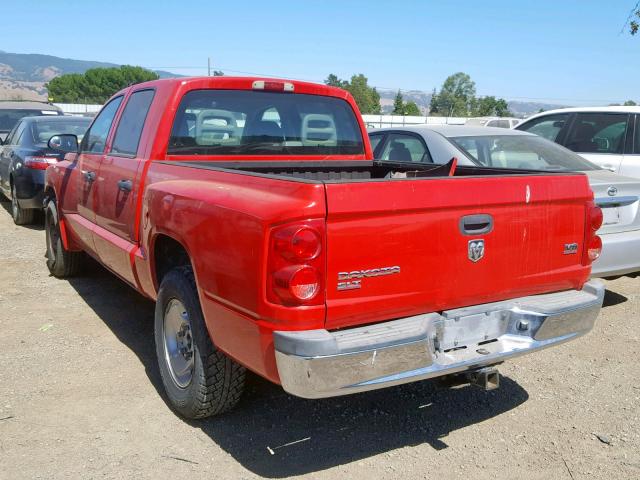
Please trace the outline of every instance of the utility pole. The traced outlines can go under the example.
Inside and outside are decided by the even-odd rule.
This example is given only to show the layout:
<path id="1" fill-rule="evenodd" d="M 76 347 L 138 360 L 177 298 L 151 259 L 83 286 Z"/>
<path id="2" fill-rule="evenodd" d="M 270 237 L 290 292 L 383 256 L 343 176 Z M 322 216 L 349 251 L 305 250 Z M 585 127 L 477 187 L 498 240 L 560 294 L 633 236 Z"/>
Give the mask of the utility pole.
<path id="1" fill-rule="evenodd" d="M 208 76 L 211 76 L 211 60 L 209 56 L 208 59 Z"/>

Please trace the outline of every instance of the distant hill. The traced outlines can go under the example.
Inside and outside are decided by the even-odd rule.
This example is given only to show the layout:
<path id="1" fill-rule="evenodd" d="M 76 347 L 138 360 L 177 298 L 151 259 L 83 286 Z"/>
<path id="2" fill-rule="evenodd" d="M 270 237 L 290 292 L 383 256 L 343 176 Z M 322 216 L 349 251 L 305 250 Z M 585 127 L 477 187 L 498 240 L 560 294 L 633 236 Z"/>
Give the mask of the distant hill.
<path id="1" fill-rule="evenodd" d="M 0 100 L 47 100 L 47 93 L 44 84 L 57 76 L 70 73 L 82 73 L 91 68 L 105 68 L 121 66 L 113 63 L 71 59 L 39 54 L 19 54 L 0 51 Z M 537 112 L 541 109 L 548 110 L 562 106 L 531 102 L 509 101 L 509 108 L 517 117 L 524 117 Z M 401 91 L 405 101 L 414 101 L 425 115 L 431 100 L 432 93 L 418 90 Z M 393 101 L 397 92 L 396 90 L 383 90 L 379 90 L 383 113 L 390 113 L 393 108 Z M 162 78 L 177 77 L 181 76 L 170 72 L 156 70 L 157 74 Z"/>
<path id="2" fill-rule="evenodd" d="M 46 100 L 47 94 L 44 84 L 57 76 L 70 73 L 83 73 L 90 68 L 103 68 L 118 67 L 119 65 L 111 63 L 70 59 L 48 55 L 34 54 L 17 54 L 0 51 L 0 99 L 32 100 Z M 170 72 L 162 71 L 155 71 L 162 78 L 180 76 Z"/>
<path id="3" fill-rule="evenodd" d="M 544 103 L 515 101 L 508 101 L 509 110 L 517 117 L 526 117 L 538 112 L 540 109 L 545 110 L 549 110 L 557 108 L 563 108 L 563 106 Z M 429 106 L 431 101 L 432 93 L 416 90 L 401 91 L 405 101 L 414 101 L 418 106 L 423 114 L 427 114 Z M 382 90 L 378 89 L 381 99 L 381 104 L 383 113 L 390 113 L 393 109 L 393 102 L 398 90 Z"/>

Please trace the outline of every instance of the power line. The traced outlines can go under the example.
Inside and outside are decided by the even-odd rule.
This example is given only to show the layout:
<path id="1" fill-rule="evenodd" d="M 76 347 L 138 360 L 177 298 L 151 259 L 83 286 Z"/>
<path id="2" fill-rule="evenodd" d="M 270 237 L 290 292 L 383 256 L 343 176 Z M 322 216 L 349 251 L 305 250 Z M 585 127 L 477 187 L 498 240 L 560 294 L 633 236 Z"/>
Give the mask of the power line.
<path id="1" fill-rule="evenodd" d="M 562 102 L 572 102 L 587 103 L 591 102 L 598 103 L 612 103 L 622 101 L 619 99 L 588 99 L 566 98 L 533 97 L 487 94 L 478 94 L 479 98 L 492 96 L 512 100 L 543 102 L 553 103 Z M 287 78 L 293 80 L 303 81 L 317 83 L 323 83 L 324 80 L 291 77 L 287 75 L 277 75 L 258 72 L 235 70 L 222 67 L 216 67 L 221 71 L 225 73 L 230 73 L 275 78 Z M 155 70 L 163 69 L 184 70 L 197 70 L 206 71 L 207 67 L 201 66 L 165 66 L 163 67 L 146 67 Z M 418 91 L 429 93 L 427 90 L 420 90 L 413 88 L 407 88 L 389 87 L 377 85 L 371 85 L 372 87 L 380 90 L 395 91 L 400 90 L 405 92 Z M 640 0 L 637 3 L 640 5 Z"/>

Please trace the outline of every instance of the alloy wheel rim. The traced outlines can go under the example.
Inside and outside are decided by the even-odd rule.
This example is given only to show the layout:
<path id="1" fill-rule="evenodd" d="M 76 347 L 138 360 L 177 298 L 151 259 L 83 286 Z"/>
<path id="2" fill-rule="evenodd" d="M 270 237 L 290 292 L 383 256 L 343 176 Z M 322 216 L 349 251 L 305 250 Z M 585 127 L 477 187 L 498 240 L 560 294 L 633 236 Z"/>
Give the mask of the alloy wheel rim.
<path id="1" fill-rule="evenodd" d="M 163 339 L 165 358 L 168 369 L 174 383 L 181 389 L 187 388 L 191 383 L 193 376 L 195 351 L 191 325 L 189 315 L 182 302 L 175 298 L 170 300 L 165 309 L 163 324 Z"/>

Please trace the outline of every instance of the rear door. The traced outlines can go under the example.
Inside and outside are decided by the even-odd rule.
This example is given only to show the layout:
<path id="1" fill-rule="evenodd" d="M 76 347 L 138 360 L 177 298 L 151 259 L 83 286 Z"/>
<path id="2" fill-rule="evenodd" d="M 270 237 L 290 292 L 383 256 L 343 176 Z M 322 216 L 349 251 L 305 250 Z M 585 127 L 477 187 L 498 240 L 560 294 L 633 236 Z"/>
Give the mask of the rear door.
<path id="1" fill-rule="evenodd" d="M 104 106 L 84 136 L 82 141 L 77 159 L 77 165 L 74 171 L 76 185 L 77 205 L 64 205 L 65 213 L 69 226 L 88 251 L 95 252 L 95 246 L 92 233 L 95 229 L 95 209 L 98 204 L 96 197 L 97 186 L 102 180 L 98 174 L 114 119 L 124 96 L 117 96 Z"/>
<path id="2" fill-rule="evenodd" d="M 626 150 L 622 162 L 620 173 L 623 175 L 636 178 L 640 178 L 640 115 L 633 115 L 634 128 L 629 130 L 634 132 L 627 135 Z"/>
<path id="3" fill-rule="evenodd" d="M 590 161 L 606 169 L 620 174 L 623 161 L 627 135 L 633 135 L 632 122 L 633 116 L 626 113 L 591 112 L 587 113 L 576 113 L 564 142 L 565 146 Z"/>
<path id="4" fill-rule="evenodd" d="M 113 139 L 110 143 L 107 154 L 101 162 L 99 173 L 100 179 L 96 192 L 99 202 L 95 207 L 96 220 L 97 226 L 94 239 L 99 257 L 104 264 L 127 280 L 134 283 L 133 273 L 130 261 L 130 255 L 135 246 L 135 216 L 140 172 L 143 164 L 140 141 L 148 112 L 155 93 L 154 89 L 143 89 L 131 93 L 117 122 Z"/>
<path id="5" fill-rule="evenodd" d="M 349 183 L 327 183 L 327 328 L 337 328 L 507 299 L 525 295 L 577 288 L 588 278 L 590 267 L 581 264 L 586 202 L 592 195 L 586 176 L 580 174 L 544 175 L 457 177 Z M 567 246 L 578 244 L 576 249 Z"/>

